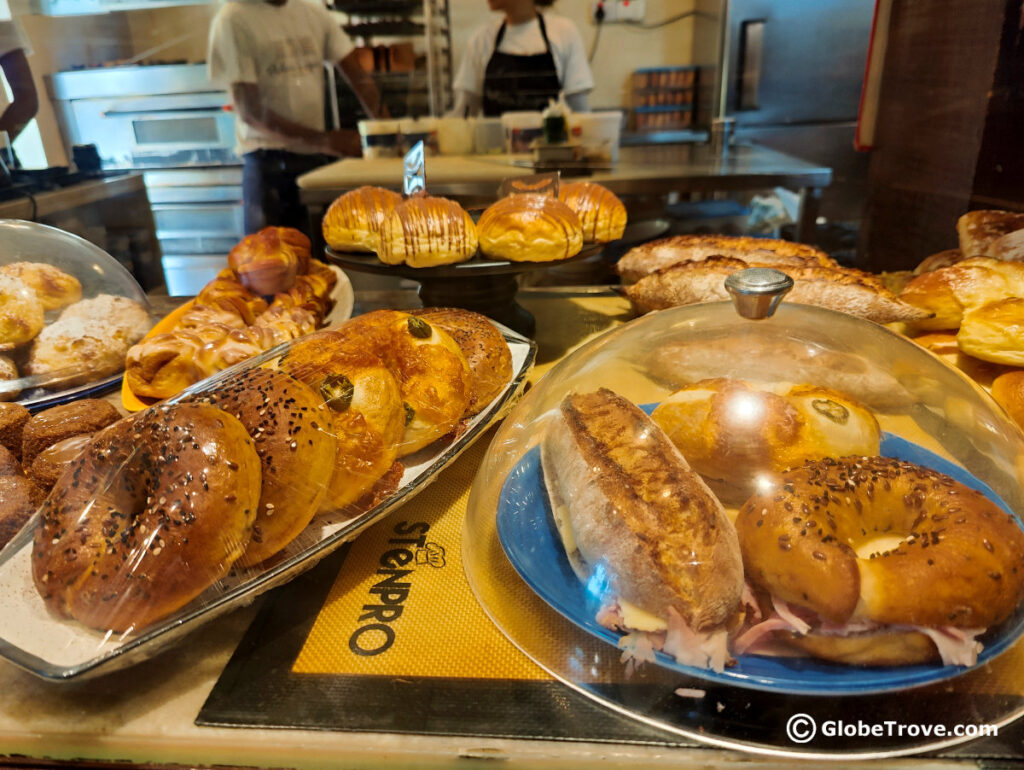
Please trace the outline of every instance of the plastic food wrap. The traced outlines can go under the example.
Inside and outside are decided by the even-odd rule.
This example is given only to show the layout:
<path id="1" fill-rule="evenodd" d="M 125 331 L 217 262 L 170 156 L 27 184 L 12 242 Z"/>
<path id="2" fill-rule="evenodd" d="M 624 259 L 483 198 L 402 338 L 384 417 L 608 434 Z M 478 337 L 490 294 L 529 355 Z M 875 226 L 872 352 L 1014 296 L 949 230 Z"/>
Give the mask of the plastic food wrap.
<path id="1" fill-rule="evenodd" d="M 740 727 L 764 716 L 666 707 L 681 682 L 758 690 L 787 699 L 764 706 L 766 722 L 829 696 L 894 691 L 975 671 L 1015 644 L 1024 629 L 1022 452 L 1024 439 L 1005 414 L 973 381 L 884 327 L 815 307 L 784 303 L 771 319 L 745 320 L 726 302 L 666 310 L 627 324 L 583 346 L 555 366 L 504 421 L 473 486 L 465 532 L 467 577 L 488 613 L 516 644 L 553 675 L 600 702 L 693 738 L 750 746 L 751 736 Z M 773 735 L 757 731 L 753 744 L 775 746 L 785 739 L 781 724 Z M 1001 719 L 1018 706 L 1004 703 L 993 712 Z"/>
<path id="2" fill-rule="evenodd" d="M 429 309 L 408 313 L 383 309 L 277 347 L 185 390 L 179 395 L 94 432 L 82 451 L 68 463 L 36 515 L 0 554 L 0 654 L 43 677 L 68 678 L 124 665 L 148 655 L 200 623 L 296 575 L 417 492 L 510 405 L 532 363 L 535 345 L 469 311 Z"/>
<path id="3" fill-rule="evenodd" d="M 129 272 L 103 250 L 81 238 L 52 227 L 19 220 L 0 220 L 0 375 L 0 401 L 16 400 L 34 408 L 78 397 L 88 391 L 110 385 L 121 376 L 127 349 L 142 337 L 153 323 L 145 294 Z"/>

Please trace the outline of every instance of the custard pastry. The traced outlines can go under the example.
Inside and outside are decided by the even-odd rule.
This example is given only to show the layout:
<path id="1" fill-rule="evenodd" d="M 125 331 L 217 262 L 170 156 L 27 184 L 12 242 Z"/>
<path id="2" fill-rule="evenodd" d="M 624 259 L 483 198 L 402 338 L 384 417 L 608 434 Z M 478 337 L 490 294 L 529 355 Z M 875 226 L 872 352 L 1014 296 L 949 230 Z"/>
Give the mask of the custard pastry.
<path id="1" fill-rule="evenodd" d="M 567 259 L 579 253 L 583 242 L 583 229 L 578 216 L 568 205 L 551 197 L 535 194 L 517 194 L 505 197 L 486 209 L 478 222 L 481 251 L 486 257 L 519 262 L 543 262 Z"/>
<path id="2" fill-rule="evenodd" d="M 475 254 L 478 244 L 477 229 L 470 216 L 458 203 L 441 197 L 420 196 L 407 199 L 393 210 L 381 228 L 378 256 L 386 264 L 406 264 L 412 267 L 430 267 L 467 261 Z"/>
<path id="3" fill-rule="evenodd" d="M 403 200 L 401 195 L 385 188 L 370 186 L 363 186 L 339 196 L 330 206 L 324 216 L 322 228 L 325 241 L 333 250 L 354 252 L 374 252 L 378 251 L 379 233 L 384 222 L 391 213 Z"/>
<path id="4" fill-rule="evenodd" d="M 19 279 L 31 287 L 36 293 L 45 310 L 59 309 L 81 299 L 82 293 L 81 283 L 73 276 L 49 264 L 26 262 L 15 262 L 0 267 L 0 274 L 12 276 Z"/>
<path id="5" fill-rule="evenodd" d="M 568 205 L 579 217 L 583 230 L 583 241 L 589 243 L 607 243 L 621 238 L 624 232 L 627 220 L 626 208 L 619 198 L 602 185 L 591 182 L 574 182 L 561 185 L 557 198 Z"/>

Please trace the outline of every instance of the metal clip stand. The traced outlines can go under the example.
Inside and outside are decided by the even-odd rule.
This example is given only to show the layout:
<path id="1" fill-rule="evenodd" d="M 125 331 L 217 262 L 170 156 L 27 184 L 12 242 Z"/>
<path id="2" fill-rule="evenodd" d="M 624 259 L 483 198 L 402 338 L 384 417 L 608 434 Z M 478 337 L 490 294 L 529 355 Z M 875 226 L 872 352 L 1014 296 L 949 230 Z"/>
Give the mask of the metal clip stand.
<path id="1" fill-rule="evenodd" d="M 425 173 L 424 144 L 421 139 L 404 155 L 403 166 L 404 171 L 403 182 L 403 191 L 407 197 L 417 193 L 425 194 Z"/>
<path id="2" fill-rule="evenodd" d="M 782 299 L 794 286 L 793 279 L 781 271 L 769 268 L 748 268 L 729 275 L 725 280 L 725 287 L 731 296 L 737 313 L 744 318 L 755 320 L 765 319 L 773 315 Z"/>

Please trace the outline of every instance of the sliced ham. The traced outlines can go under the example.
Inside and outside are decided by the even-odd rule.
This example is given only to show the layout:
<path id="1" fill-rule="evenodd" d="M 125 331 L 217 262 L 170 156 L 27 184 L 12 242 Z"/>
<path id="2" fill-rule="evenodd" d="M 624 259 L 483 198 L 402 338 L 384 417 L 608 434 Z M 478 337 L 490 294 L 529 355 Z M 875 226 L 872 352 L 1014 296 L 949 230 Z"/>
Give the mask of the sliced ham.
<path id="1" fill-rule="evenodd" d="M 944 665 L 973 666 L 977 661 L 977 657 L 983 648 L 982 644 L 974 638 L 983 633 L 986 629 L 960 629 L 946 626 L 937 628 L 919 627 L 912 627 L 917 631 L 926 635 L 935 643 Z"/>

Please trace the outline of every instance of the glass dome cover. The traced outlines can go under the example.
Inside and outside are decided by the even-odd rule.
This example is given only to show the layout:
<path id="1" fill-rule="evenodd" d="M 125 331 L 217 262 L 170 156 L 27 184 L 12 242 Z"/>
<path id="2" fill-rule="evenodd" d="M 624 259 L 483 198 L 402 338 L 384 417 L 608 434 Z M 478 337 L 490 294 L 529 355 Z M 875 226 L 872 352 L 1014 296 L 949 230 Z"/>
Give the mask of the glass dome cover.
<path id="1" fill-rule="evenodd" d="M 464 532 L 464 558 L 468 579 L 487 613 L 510 639 L 549 673 L 589 697 L 648 724 L 703 742 L 764 753 L 809 756 L 896 756 L 960 743 L 977 736 L 982 727 L 1008 723 L 1024 710 L 1024 689 L 1014 681 L 1024 614 L 1015 602 L 993 625 L 953 646 L 969 655 L 887 665 L 853 665 L 817 657 L 778 641 L 800 636 L 792 624 L 761 646 L 735 645 L 742 634 L 770 615 L 811 622 L 811 634 L 895 632 L 921 635 L 920 625 L 881 623 L 864 618 L 866 588 L 843 632 L 797 600 L 780 601 L 785 590 L 763 576 L 764 564 L 782 563 L 801 532 L 826 542 L 838 512 L 786 516 L 800 520 L 757 562 L 756 520 L 766 504 L 795 502 L 780 491 L 805 458 L 823 474 L 847 455 L 886 457 L 880 461 L 935 487 L 934 471 L 984 495 L 983 505 L 1020 540 L 1024 436 L 980 387 L 941 360 L 885 327 L 817 307 L 785 303 L 767 320 L 747 320 L 729 303 L 712 303 L 656 312 L 604 334 L 563 359 L 526 396 L 503 423 L 473 485 Z M 616 554 L 615 536 L 581 534 L 578 518 L 601 508 L 613 519 L 647 522 L 624 501 L 635 493 L 660 510 L 643 463 L 669 452 L 648 437 L 655 432 L 681 448 L 742 538 L 745 587 L 738 612 L 720 623 L 729 641 L 724 663 L 712 654 L 682 655 L 674 622 L 658 627 L 624 597 L 651 590 L 652 577 L 622 576 L 639 563 Z M 897 562 L 924 539 L 957 539 L 912 509 L 909 522 L 877 536 L 855 537 L 839 523 L 841 547 L 866 575 L 877 564 Z M 729 571 L 729 558 L 695 547 L 687 556 L 693 570 Z M 868 481 L 854 474 L 838 493 L 850 507 L 869 504 Z M 602 424 L 603 414 L 625 410 L 616 397 L 653 414 L 661 432 L 634 416 Z M 643 533 L 640 542 L 656 540 L 678 550 L 673 520 L 653 518 L 662 526 Z M 876 477 L 880 510 L 905 507 L 882 492 L 905 480 Z M 599 448 L 572 467 L 573 432 Z M 811 432 L 813 440 L 775 438 L 793 420 Z M 842 721 L 868 724 L 869 735 L 849 734 Z M 731 405 L 722 414 L 709 409 L 713 399 Z M 810 714 L 811 736 L 805 724 L 791 720 Z M 707 599 L 710 589 L 703 583 L 696 602 Z M 679 500 L 678 487 L 659 494 Z M 654 650 L 644 648 L 642 638 L 654 638 Z M 736 424 L 755 415 L 755 427 Z M 956 495 L 976 495 L 955 485 Z M 902 583 L 895 593 L 914 593 Z M 593 554 L 605 542 L 609 553 Z"/>
<path id="2" fill-rule="evenodd" d="M 0 219 L 0 272 L 6 288 L 25 301 L 9 312 L 28 319 L 29 332 L 8 337 L 0 329 L 0 354 L 6 358 L 0 378 L 0 400 L 16 399 L 27 406 L 39 408 L 82 396 L 97 388 L 106 387 L 120 378 L 126 350 L 152 326 L 151 309 L 147 297 L 130 272 L 104 250 L 82 238 L 57 228 L 23 220 Z"/>

